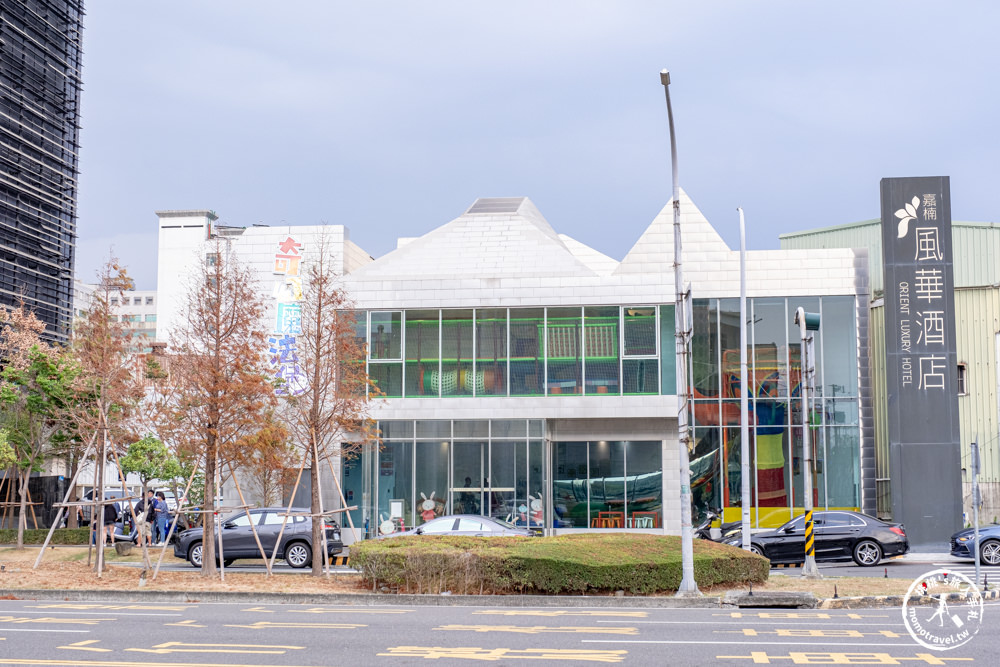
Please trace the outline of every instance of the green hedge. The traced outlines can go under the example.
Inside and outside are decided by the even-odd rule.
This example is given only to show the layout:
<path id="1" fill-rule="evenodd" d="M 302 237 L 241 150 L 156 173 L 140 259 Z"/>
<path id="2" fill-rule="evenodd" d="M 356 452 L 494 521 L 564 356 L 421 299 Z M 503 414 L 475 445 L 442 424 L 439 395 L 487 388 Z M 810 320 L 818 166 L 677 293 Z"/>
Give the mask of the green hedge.
<path id="1" fill-rule="evenodd" d="M 622 590 L 635 594 L 647 594 L 675 591 L 681 581 L 682 568 L 679 537 L 615 533 L 611 534 L 579 534 L 538 538 L 491 538 L 432 536 L 413 536 L 366 541 L 351 546 L 351 563 L 361 571 L 364 581 L 375 589 L 382 584 L 401 591 L 417 593 L 538 593 L 543 594 L 598 593 Z M 704 540 L 694 540 L 694 576 L 699 587 L 766 581 L 770 569 L 767 560 L 736 548 Z"/>
<path id="2" fill-rule="evenodd" d="M 50 544 L 61 545 L 87 545 L 89 537 L 89 528 L 66 529 L 62 528 L 54 531 Z M 43 544 L 48 533 L 49 529 L 25 529 L 24 534 L 24 544 L 37 545 Z M 17 544 L 17 529 L 0 529 L 0 544 Z"/>

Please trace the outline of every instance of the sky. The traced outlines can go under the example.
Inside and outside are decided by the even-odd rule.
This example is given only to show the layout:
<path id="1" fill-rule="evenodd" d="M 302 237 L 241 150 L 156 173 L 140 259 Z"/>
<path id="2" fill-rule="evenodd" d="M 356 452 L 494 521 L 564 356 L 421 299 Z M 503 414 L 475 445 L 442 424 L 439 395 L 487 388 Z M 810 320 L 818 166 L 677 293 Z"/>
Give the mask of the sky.
<path id="1" fill-rule="evenodd" d="M 738 205 L 745 209 L 750 249 L 777 248 L 780 233 L 879 218 L 879 180 L 884 177 L 950 175 L 954 220 L 997 221 L 1000 210 L 993 197 L 1000 179 L 1000 52 L 993 33 L 1000 22 L 1000 2 L 847 1 L 838 3 L 512 0 L 400 2 L 218 0 L 90 0 L 86 1 L 76 276 L 89 282 L 111 253 L 128 266 L 138 289 L 156 289 L 157 209 L 211 209 L 229 226 L 344 224 L 354 242 L 376 258 L 394 249 L 397 237 L 419 236 L 459 216 L 478 197 L 529 196 L 555 229 L 620 260 L 671 197 L 669 134 L 660 69 L 670 69 L 680 184 L 732 248 L 738 247 Z"/>

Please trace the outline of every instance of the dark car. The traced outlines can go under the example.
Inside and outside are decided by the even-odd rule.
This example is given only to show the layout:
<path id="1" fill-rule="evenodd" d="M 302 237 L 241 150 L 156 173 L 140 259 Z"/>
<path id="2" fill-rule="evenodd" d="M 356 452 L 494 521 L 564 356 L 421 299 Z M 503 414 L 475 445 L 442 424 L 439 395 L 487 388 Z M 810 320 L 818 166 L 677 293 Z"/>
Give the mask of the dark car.
<path id="1" fill-rule="evenodd" d="M 298 516 L 288 516 L 277 552 L 277 558 L 283 558 L 292 568 L 302 568 L 311 564 L 313 551 L 312 536 L 312 520 L 308 515 L 309 509 L 293 508 L 289 513 L 284 507 L 273 507 L 237 512 L 223 519 L 220 525 L 223 544 L 222 551 L 223 562 L 227 566 L 237 559 L 260 559 L 261 555 L 250 524 L 256 527 L 257 534 L 268 558 L 270 557 L 278 538 L 286 513 Z M 202 567 L 203 532 L 200 527 L 179 532 L 174 543 L 174 556 L 187 560 L 195 567 Z M 326 519 L 325 524 L 328 556 L 339 554 L 343 549 L 340 527 L 336 522 Z"/>
<path id="2" fill-rule="evenodd" d="M 433 519 L 413 529 L 385 534 L 380 537 L 393 537 L 411 535 L 451 535 L 474 536 L 534 536 L 537 532 L 530 529 L 518 527 L 506 521 L 484 516 L 463 514 L 445 516 Z"/>
<path id="3" fill-rule="evenodd" d="M 990 566 L 1000 565 L 1000 525 L 992 524 L 979 527 L 980 553 L 981 562 Z M 960 558 L 974 559 L 973 545 L 975 540 L 975 532 L 973 528 L 968 528 L 955 533 L 950 539 L 951 555 Z"/>
<path id="4" fill-rule="evenodd" d="M 873 517 L 853 511 L 822 511 L 814 513 L 814 529 L 815 557 L 817 562 L 852 560 L 860 566 L 875 566 L 884 559 L 902 555 L 909 551 L 909 544 L 902 525 L 885 522 Z M 769 559 L 772 564 L 802 563 L 805 559 L 804 517 L 799 516 L 774 530 L 752 534 L 750 550 Z M 741 544 L 742 536 L 738 534 L 725 542 L 735 546 Z"/>

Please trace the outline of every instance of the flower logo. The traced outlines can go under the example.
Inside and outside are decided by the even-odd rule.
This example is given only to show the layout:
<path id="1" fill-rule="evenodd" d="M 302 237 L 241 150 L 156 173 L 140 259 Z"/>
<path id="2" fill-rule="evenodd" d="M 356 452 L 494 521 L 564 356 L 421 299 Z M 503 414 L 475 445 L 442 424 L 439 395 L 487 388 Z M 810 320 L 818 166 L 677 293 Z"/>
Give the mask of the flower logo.
<path id="1" fill-rule="evenodd" d="M 906 203 L 903 208 L 895 212 L 896 217 L 900 219 L 897 230 L 897 238 L 902 238 L 907 235 L 909 221 L 916 219 L 916 208 L 920 203 L 920 199 L 914 195 L 910 203 Z"/>

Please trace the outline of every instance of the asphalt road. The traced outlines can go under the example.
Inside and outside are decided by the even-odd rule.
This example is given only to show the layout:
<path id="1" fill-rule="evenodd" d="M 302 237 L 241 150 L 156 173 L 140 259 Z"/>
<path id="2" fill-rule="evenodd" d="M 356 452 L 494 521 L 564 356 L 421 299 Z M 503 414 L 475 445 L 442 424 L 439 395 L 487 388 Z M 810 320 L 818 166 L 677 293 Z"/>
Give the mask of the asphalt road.
<path id="1" fill-rule="evenodd" d="M 0 665 L 71 665 L 77 667 L 185 666 L 189 667 L 383 665 L 528 664 L 734 665 L 857 664 L 901 665 L 996 664 L 1000 649 L 1000 604 L 985 607 L 979 632 L 963 647 L 937 652 L 917 644 L 907 632 L 900 609 L 842 611 L 717 609 L 527 608 L 383 606 L 363 607 L 233 604 L 168 604 L 2 600 L 0 604 Z M 920 610 L 928 627 L 938 627 L 931 606 Z M 947 617 L 953 620 L 960 610 L 953 604 Z"/>

